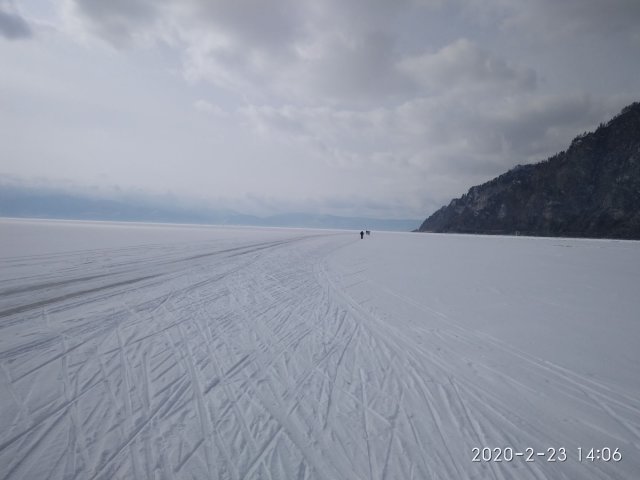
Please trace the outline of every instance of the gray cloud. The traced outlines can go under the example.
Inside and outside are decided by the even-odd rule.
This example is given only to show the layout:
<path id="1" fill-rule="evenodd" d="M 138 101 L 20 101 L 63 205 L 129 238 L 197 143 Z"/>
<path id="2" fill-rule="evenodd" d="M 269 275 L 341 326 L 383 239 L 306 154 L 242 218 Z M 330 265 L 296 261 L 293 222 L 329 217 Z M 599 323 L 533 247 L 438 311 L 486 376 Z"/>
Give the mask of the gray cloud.
<path id="1" fill-rule="evenodd" d="M 536 72 L 530 68 L 515 67 L 508 65 L 506 61 L 479 47 L 466 39 L 462 38 L 433 53 L 426 53 L 415 56 L 406 57 L 400 61 L 400 69 L 404 71 L 425 88 L 431 91 L 459 87 L 476 89 L 480 88 L 493 87 L 508 91 L 519 90 L 525 91 L 535 89 L 537 81 Z"/>
<path id="2" fill-rule="evenodd" d="M 376 97 L 397 94 L 411 85 L 395 67 L 397 53 L 395 46 L 396 34 L 389 26 L 393 17 L 398 15 L 404 2 L 391 3 L 387 1 L 319 4 L 310 0 L 276 0 L 269 2 L 254 0 L 223 0 L 212 2 L 201 0 L 187 0 L 183 2 L 149 2 L 142 0 L 103 2 L 95 0 L 71 0 L 71 13 L 87 24 L 87 28 L 118 47 L 131 45 L 138 37 L 147 43 L 150 37 L 164 41 L 172 34 L 174 42 L 185 46 L 185 73 L 193 81 L 205 80 L 234 91 L 260 98 L 267 92 L 281 97 L 319 95 L 326 101 L 360 101 Z"/>
<path id="3" fill-rule="evenodd" d="M 94 31 L 115 46 L 122 47 L 128 46 L 147 28 L 159 17 L 163 1 L 156 2 L 152 0 L 112 0 L 108 1 L 94 0 L 72 0 L 70 7 L 76 11 L 81 18 L 89 22 L 89 29 Z"/>
<path id="4" fill-rule="evenodd" d="M 382 182 L 398 176 L 398 189 L 404 181 L 405 188 L 422 183 L 424 189 L 433 193 L 442 190 L 448 193 L 454 184 L 460 191 L 474 183 L 483 182 L 517 164 L 540 161 L 567 147 L 569 142 L 576 134 L 592 129 L 603 119 L 609 118 L 628 102 L 630 98 L 614 98 L 604 101 L 585 95 L 533 95 L 501 101 L 490 99 L 480 101 L 472 95 L 468 97 L 455 92 L 452 98 L 415 99 L 393 108 L 378 108 L 366 111 L 327 108 L 273 107 L 252 107 L 241 110 L 240 114 L 249 126 L 265 137 L 303 145 L 318 152 L 318 157 L 335 171 L 344 174 L 365 175 L 368 179 Z"/>
<path id="5" fill-rule="evenodd" d="M 222 0 L 211 2 L 191 0 L 192 13 L 204 23 L 204 27 L 220 30 L 246 48 L 253 50 L 265 50 L 272 51 L 289 49 L 299 36 L 304 34 L 304 20 L 303 3 L 295 0 L 275 0 L 268 2 L 257 0 Z"/>
<path id="6" fill-rule="evenodd" d="M 28 23 L 20 16 L 18 14 L 7 12 L 0 10 L 0 35 L 10 40 L 22 39 L 31 37 L 33 33 Z"/>
<path id="7" fill-rule="evenodd" d="M 614 35 L 631 36 L 637 30 L 638 20 L 640 16 L 640 2 L 633 0 L 564 0 L 560 2 L 553 0 L 542 0 L 533 2 L 525 0 L 516 0 L 509 2 L 497 1 L 510 12 L 505 21 L 505 26 L 512 28 L 525 28 L 531 31 L 537 30 L 538 35 L 541 26 L 545 26 L 545 35 L 554 38 L 570 35 L 580 34 L 605 36 Z"/>
<path id="8" fill-rule="evenodd" d="M 412 87 L 410 81 L 397 70 L 395 65 L 397 52 L 394 50 L 395 40 L 393 36 L 379 31 L 373 31 L 351 38 L 346 38 L 341 35 L 326 36 L 320 40 L 316 54 L 307 58 L 298 66 L 294 75 L 306 88 L 308 92 L 301 92 L 301 97 L 310 92 L 321 97 L 330 102 L 343 103 L 355 103 L 370 102 L 373 97 L 383 102 L 395 96 L 406 94 Z"/>
<path id="9" fill-rule="evenodd" d="M 408 217 L 429 209 L 516 164 L 540 160 L 566 147 L 574 135 L 597 126 L 639 95 L 640 65 L 630 60 L 639 45 L 640 4 L 635 0 L 567 0 L 562 2 L 514 0 L 397 0 L 323 0 L 155 0 L 64 0 L 59 19 L 40 19 L 55 27 L 38 49 L 27 49 L 32 42 L 0 42 L 0 54 L 8 72 L 0 81 L 11 114 L 0 112 L 0 131 L 10 131 L 1 158 L 17 159 L 0 170 L 13 174 L 64 175 L 81 183 L 104 183 L 198 196 L 241 210 L 265 214 L 305 208 L 330 212 L 385 211 Z M 37 9 L 22 12 L 26 20 L 37 25 Z M 92 39 L 100 38 L 117 49 L 106 48 Z M 352 193 L 365 184 L 366 194 Z"/>

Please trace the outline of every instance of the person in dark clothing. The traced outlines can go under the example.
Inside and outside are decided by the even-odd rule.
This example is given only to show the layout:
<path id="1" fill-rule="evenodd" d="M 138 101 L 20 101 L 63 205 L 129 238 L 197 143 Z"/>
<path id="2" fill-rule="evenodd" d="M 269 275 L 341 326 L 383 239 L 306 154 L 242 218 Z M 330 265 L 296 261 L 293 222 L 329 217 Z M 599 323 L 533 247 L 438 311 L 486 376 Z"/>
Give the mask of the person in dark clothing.
<path id="1" fill-rule="evenodd" d="M 364 231 L 361 231 L 360 234 L 362 240 L 364 236 Z"/>

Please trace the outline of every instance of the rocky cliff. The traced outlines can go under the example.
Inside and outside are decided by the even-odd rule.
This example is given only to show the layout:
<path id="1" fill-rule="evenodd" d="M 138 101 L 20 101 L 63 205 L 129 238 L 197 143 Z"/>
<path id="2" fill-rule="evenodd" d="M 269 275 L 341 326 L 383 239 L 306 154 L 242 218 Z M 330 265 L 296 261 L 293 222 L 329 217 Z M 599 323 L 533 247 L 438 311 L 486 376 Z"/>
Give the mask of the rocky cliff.
<path id="1" fill-rule="evenodd" d="M 622 238 L 640 239 L 640 103 L 635 103 L 622 110 L 620 114 L 594 132 L 581 135 L 575 138 L 568 149 L 540 163 L 517 167 L 484 184 L 472 187 L 466 194 L 437 211 L 423 222 L 418 231 L 427 232 L 443 232 L 512 234 Z"/>

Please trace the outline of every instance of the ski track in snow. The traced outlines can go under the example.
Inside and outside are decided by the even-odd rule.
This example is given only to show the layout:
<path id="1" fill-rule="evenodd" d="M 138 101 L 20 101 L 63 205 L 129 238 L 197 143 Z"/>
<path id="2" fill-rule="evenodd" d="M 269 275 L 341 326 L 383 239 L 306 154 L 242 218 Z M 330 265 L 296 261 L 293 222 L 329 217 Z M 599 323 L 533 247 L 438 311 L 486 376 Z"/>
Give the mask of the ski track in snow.
<path id="1" fill-rule="evenodd" d="M 90 250 L 0 259 L 0 478 L 105 479 L 380 479 L 632 479 L 640 470 L 640 401 L 624 391 L 532 355 L 480 332 L 465 328 L 441 311 L 367 278 L 362 264 L 336 265 L 330 261 L 335 252 L 359 246 L 353 234 L 290 232 L 280 238 L 260 241 L 177 243 Z M 473 446 L 528 448 L 567 447 L 567 462 L 471 462 Z M 625 455 L 622 462 L 577 462 L 576 447 L 619 447 Z M 369 299 L 383 297 L 413 313 L 411 322 Z M 354 285 L 366 286 L 368 297 L 354 294 Z"/>

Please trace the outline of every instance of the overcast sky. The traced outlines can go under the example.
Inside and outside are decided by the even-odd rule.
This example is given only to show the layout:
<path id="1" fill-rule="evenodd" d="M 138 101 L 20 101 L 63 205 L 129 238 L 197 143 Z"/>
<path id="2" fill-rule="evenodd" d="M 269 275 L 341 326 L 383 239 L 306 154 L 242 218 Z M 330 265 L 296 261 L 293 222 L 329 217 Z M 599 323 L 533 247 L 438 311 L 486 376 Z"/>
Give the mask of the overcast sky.
<path id="1" fill-rule="evenodd" d="M 597 126 L 640 96 L 640 0 L 211 0 L 0 0 L 0 181 L 113 195 L 123 192 L 157 195 L 256 215 L 296 211 L 380 217 L 423 218 L 476 183 L 484 182 L 517 164 L 539 161 L 567 147 L 573 136 Z"/>

